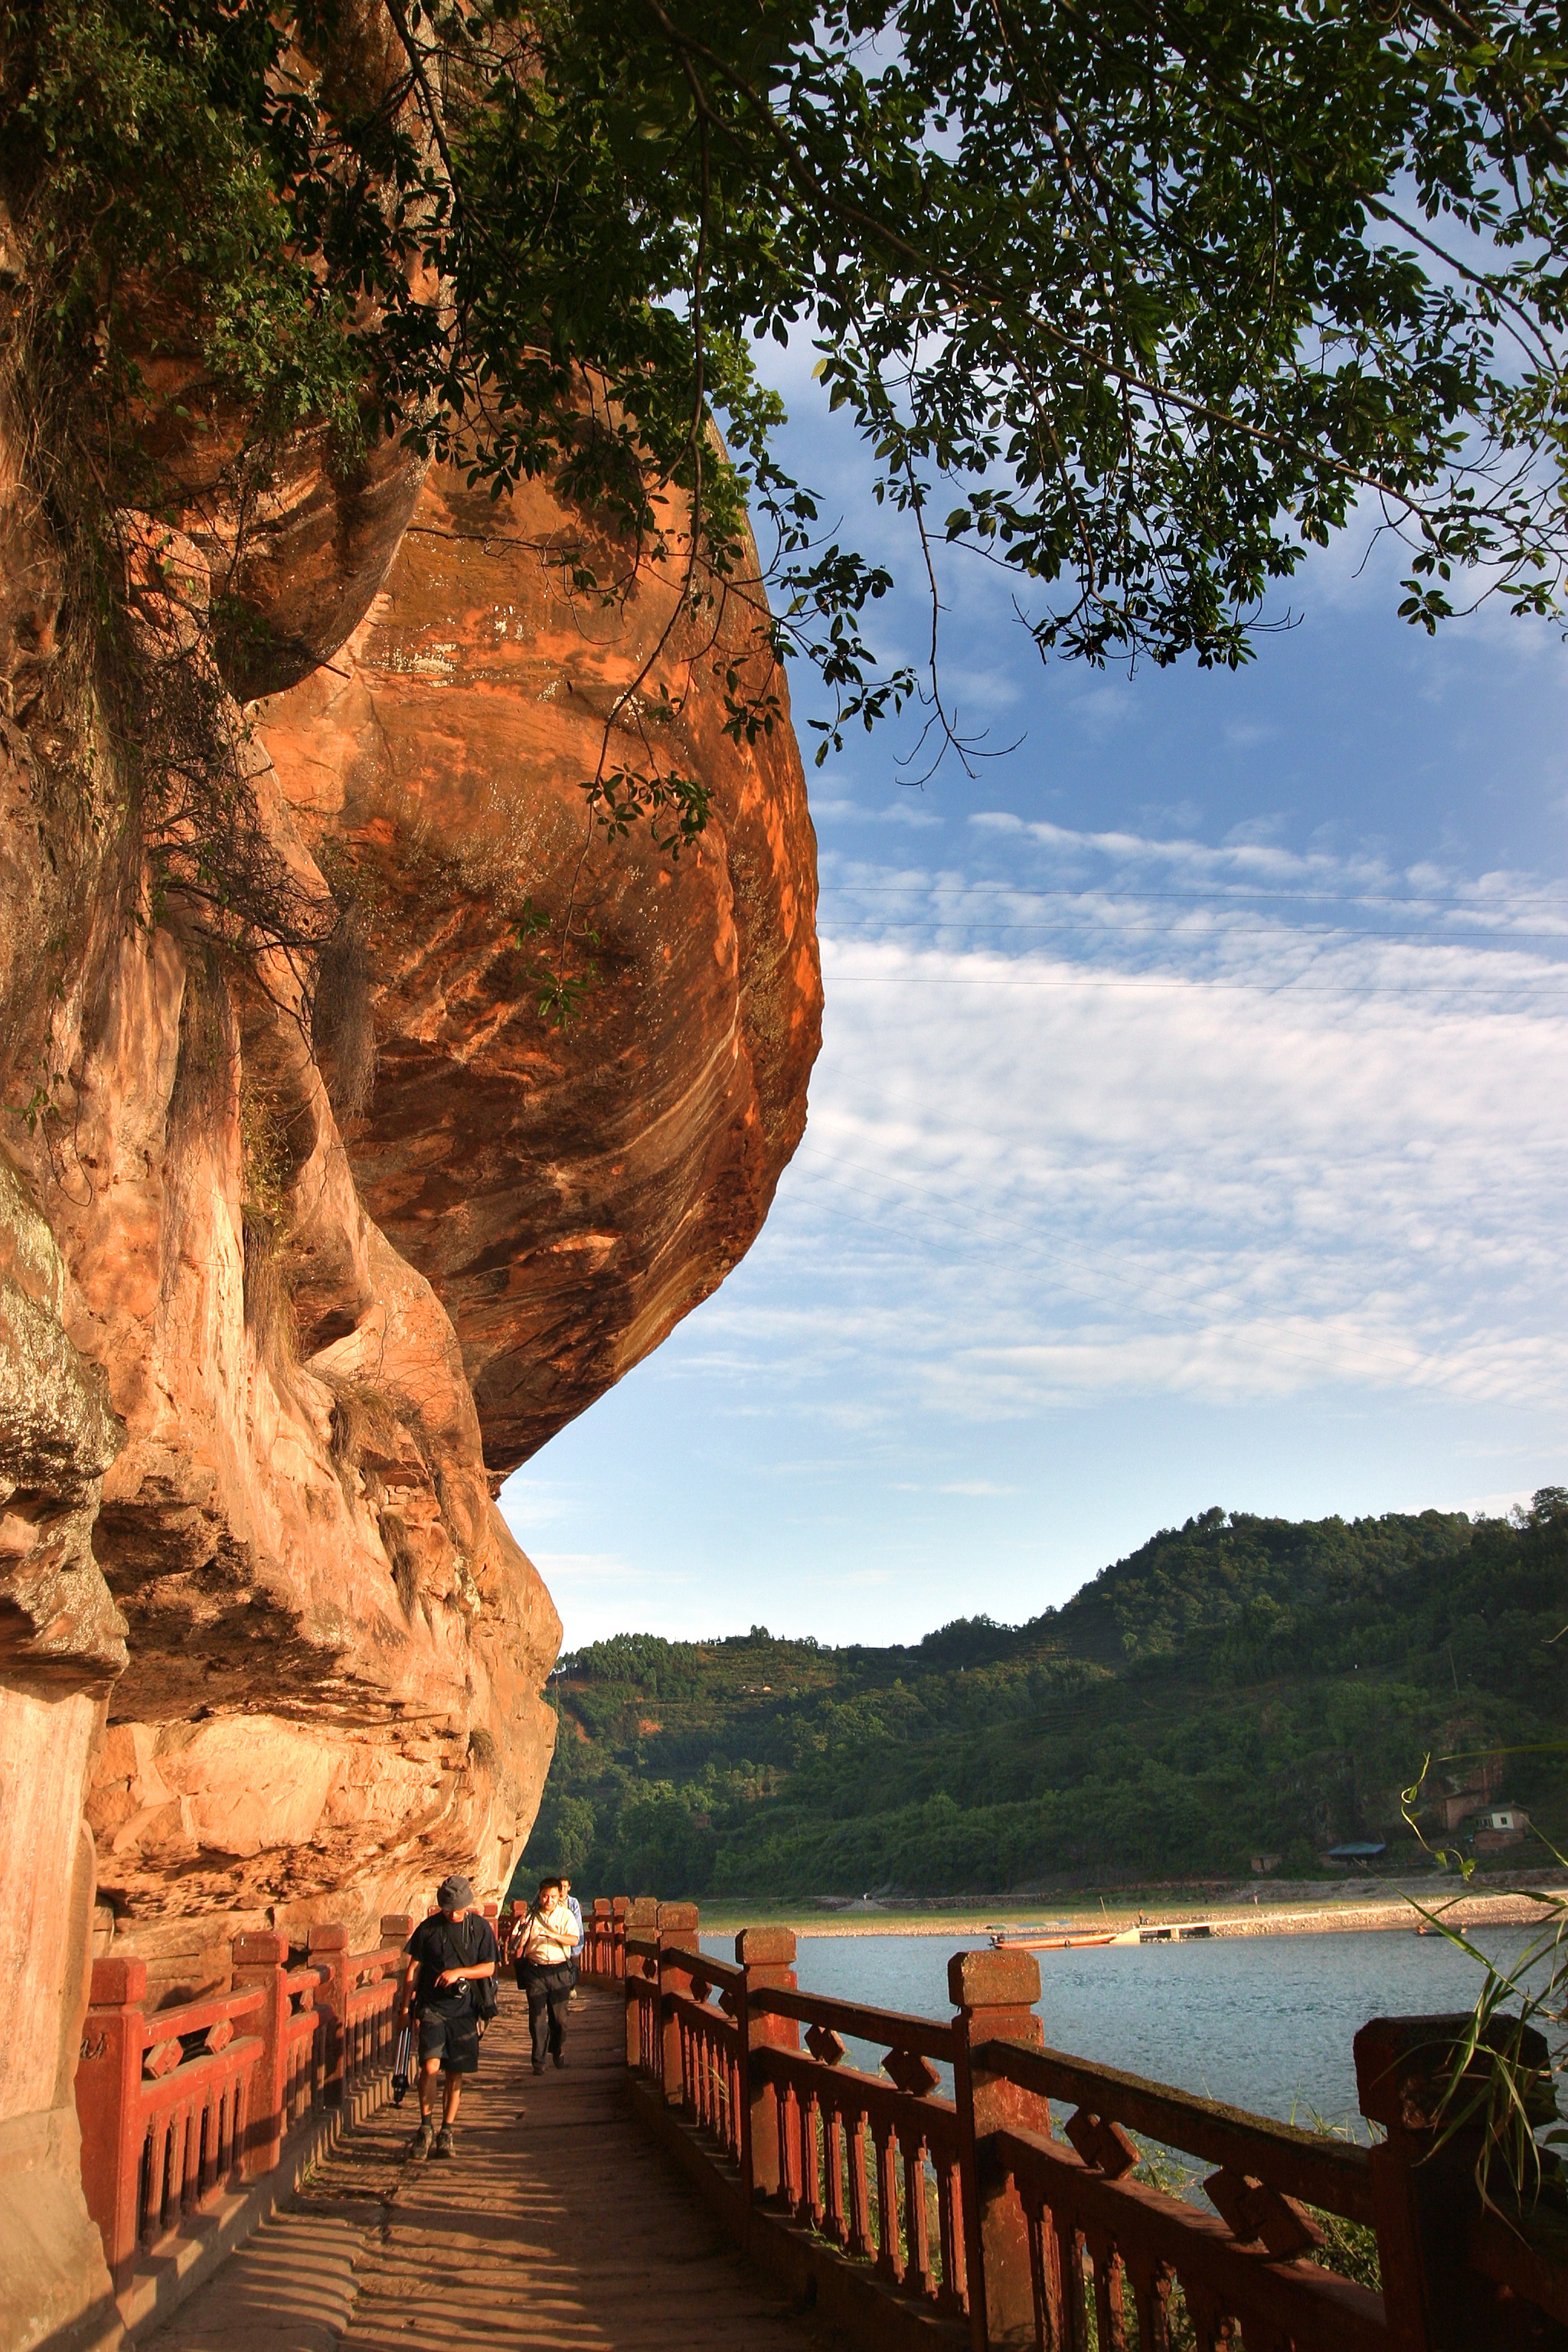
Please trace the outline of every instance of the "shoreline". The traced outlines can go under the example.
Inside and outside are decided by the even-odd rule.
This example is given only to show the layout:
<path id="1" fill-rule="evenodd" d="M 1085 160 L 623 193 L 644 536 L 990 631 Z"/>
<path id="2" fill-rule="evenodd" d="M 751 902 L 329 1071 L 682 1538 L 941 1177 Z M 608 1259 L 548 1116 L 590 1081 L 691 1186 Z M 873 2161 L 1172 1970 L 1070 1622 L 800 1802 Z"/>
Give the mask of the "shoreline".
<path id="1" fill-rule="evenodd" d="M 1435 1891 L 1431 1895 L 1298 1909 L 1274 1906 L 1221 1906 L 1209 1913 L 1194 1906 L 1148 1915 L 1145 1925 L 1179 1927 L 1207 1920 L 1214 1939 L 1331 1933 L 1419 1931 L 1424 1911 L 1440 1915 L 1451 1927 L 1544 1924 L 1544 1908 L 1523 1893 L 1505 1892 L 1447 1896 Z M 700 1934 L 725 1937 L 751 1924 L 789 1927 L 801 1937 L 990 1936 L 1026 1925 L 1024 1918 L 1005 1919 L 976 1913 L 900 1920 L 897 1914 L 858 1913 L 852 1919 L 802 1914 L 762 1922 L 733 1919 L 700 1927 Z M 1135 1924 L 1135 1915 L 1103 1914 L 1104 1926 L 1120 1931 Z M 1085 1930 L 1100 1924 L 1086 1913 L 1080 1924 Z M 1109 1948 L 1087 1944 L 1079 1949 Z"/>
<path id="2" fill-rule="evenodd" d="M 1521 1895 L 1500 1893 L 1493 1895 L 1458 1896 L 1419 1906 L 1413 1897 L 1396 1903 L 1328 1909 L 1320 1914 L 1293 1912 L 1253 1919 L 1244 1916 L 1213 1921 L 1214 1937 L 1233 1938 L 1268 1936 L 1368 1931 L 1420 1933 L 1439 1937 L 1441 1930 L 1420 1916 L 1426 1910 L 1455 1928 L 1528 1925 L 1543 1920 L 1542 1907 Z"/>

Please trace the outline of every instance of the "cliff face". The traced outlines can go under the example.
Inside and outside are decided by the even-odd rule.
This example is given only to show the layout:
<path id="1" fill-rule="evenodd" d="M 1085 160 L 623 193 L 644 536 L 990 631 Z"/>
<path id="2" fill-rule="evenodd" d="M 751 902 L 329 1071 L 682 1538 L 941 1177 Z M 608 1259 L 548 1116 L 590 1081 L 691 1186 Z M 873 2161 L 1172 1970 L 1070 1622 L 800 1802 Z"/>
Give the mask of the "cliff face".
<path id="1" fill-rule="evenodd" d="M 456 1864 L 493 1897 L 532 1823 L 554 1721 L 538 1696 L 560 1640 L 551 1601 L 491 1500 L 500 1478 L 658 1341 L 749 1246 L 801 1129 L 819 1012 L 812 835 L 788 720 L 750 746 L 724 732 L 721 687 L 657 571 L 606 606 L 563 586 L 559 551 L 582 528 L 538 489 L 498 510 L 452 482 L 384 477 L 333 536 L 349 492 L 289 478 L 248 587 L 301 679 L 232 723 L 267 854 L 304 901 L 349 910 L 324 958 L 227 952 L 198 896 L 155 882 L 100 721 L 90 764 L 70 756 L 69 713 L 84 694 L 59 618 L 61 584 L 40 519 L 13 478 L 0 489 L 0 1979 L 29 2030 L 0 2043 L 0 2257 L 57 2201 L 20 2344 L 62 2323 L 92 2264 L 71 2182 L 70 2079 L 96 1874 L 98 1943 L 143 1954 L 164 1998 L 213 1981 L 234 1927 L 342 1916 L 359 1937 Z M 708 831 L 674 860 L 640 826 L 614 842 L 591 827 L 583 779 L 638 752 L 664 687 L 676 706 L 658 740 L 713 795 Z M 195 659 L 212 667 L 205 609 L 211 534 L 171 543 Z M 556 1026 L 538 1008 L 549 975 L 565 973 L 575 1017 Z M 719 656 L 744 655 L 741 612 L 720 619 Z"/>
<path id="2" fill-rule="evenodd" d="M 820 1037 L 814 845 L 798 754 L 785 720 L 748 746 L 727 735 L 720 674 L 750 646 L 747 605 L 689 621 L 672 572 L 650 570 L 609 608 L 569 586 L 570 518 L 536 485 L 498 508 L 447 474 L 427 480 L 381 596 L 331 666 L 259 709 L 260 729 L 302 832 L 363 915 L 379 1055 L 374 1093 L 345 1139 L 361 1195 L 382 1230 L 434 1286 L 457 1328 L 492 1474 L 508 1473 L 664 1338 L 750 1245 L 804 1125 L 806 1081 Z M 675 857 L 659 852 L 644 824 L 616 842 L 590 827 L 582 781 L 650 757 L 703 781 L 713 799 L 707 830 Z M 541 976 L 559 971 L 587 982 L 569 1026 L 540 1019 Z"/>
<path id="3" fill-rule="evenodd" d="M 78 1276 L 77 1337 L 104 1372 L 126 1439 L 104 1482 L 95 1547 L 130 1636 L 89 1803 L 101 1883 L 136 1947 L 175 1981 L 201 1980 L 213 1912 L 306 1918 L 400 1907 L 439 1855 L 495 1893 L 532 1822 L 553 1723 L 536 1696 L 559 1639 L 548 1598 L 489 1499 L 498 1479 L 644 1354 L 718 1282 L 756 1234 L 801 1127 L 818 1020 L 811 835 L 797 755 L 785 729 L 745 750 L 726 736 L 708 670 L 658 654 L 675 592 L 657 576 L 623 608 L 579 610 L 542 552 L 567 520 L 539 490 L 503 512 L 440 479 L 426 484 L 381 593 L 331 667 L 254 709 L 258 786 L 274 838 L 352 908 L 352 974 L 310 1011 L 280 963 L 261 985 L 227 976 L 165 932 L 126 940 L 102 1034 L 82 1056 L 71 1111 L 92 1189 L 50 1211 Z M 640 829 L 615 843 L 589 835 L 584 795 L 616 694 L 646 669 L 639 693 L 684 692 L 678 750 L 714 795 L 704 835 L 672 859 Z M 541 1016 L 539 971 L 568 928 L 569 969 L 595 966 L 569 1024 Z M 344 1074 L 343 991 L 362 983 L 376 1066 Z M 364 1097 L 339 1129 L 320 1063 Z"/>

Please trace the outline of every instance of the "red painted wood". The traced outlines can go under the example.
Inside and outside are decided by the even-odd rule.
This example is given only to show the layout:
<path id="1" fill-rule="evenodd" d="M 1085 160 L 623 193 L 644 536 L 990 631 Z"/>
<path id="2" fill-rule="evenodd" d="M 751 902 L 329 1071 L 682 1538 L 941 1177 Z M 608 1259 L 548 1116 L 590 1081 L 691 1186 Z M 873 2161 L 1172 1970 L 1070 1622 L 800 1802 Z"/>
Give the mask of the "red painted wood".
<path id="1" fill-rule="evenodd" d="M 1483 2213 L 1475 2190 L 1473 2147 L 1442 2139 L 1436 2065 L 1455 2020 L 1375 2021 L 1357 2040 L 1364 2110 L 1388 2132 L 1381 2147 L 1358 2150 L 1042 2048 L 1033 2009 L 1038 1964 L 1018 1950 L 958 1955 L 949 1974 L 957 2016 L 931 2021 L 799 1993 L 790 1930 L 745 1930 L 731 1964 L 700 1952 L 696 1907 L 613 1898 L 592 1906 L 583 1974 L 624 1996 L 626 2058 L 686 2119 L 665 2119 L 693 2163 L 717 2166 L 718 2197 L 743 2237 L 756 2217 L 830 2263 L 833 2294 L 862 2294 L 867 2347 L 910 2343 L 889 2318 L 967 2324 L 975 2352 L 1006 2344 L 1042 2352 L 1169 2352 L 1177 2336 L 1215 2352 L 1568 2352 L 1568 2265 L 1544 2230 Z M 242 2168 L 249 2179 L 276 2162 L 286 2126 L 388 2060 L 411 1919 L 388 1916 L 376 1951 L 352 1955 L 342 1928 L 318 1927 L 300 1965 L 279 1935 L 237 1938 L 229 1993 L 149 2014 L 141 1965 L 111 1960 L 95 1968 L 77 2084 L 85 2189 L 119 2289 L 139 2251 L 174 2231 Z M 1312 2262 L 1310 2204 L 1375 2226 L 1389 2303 Z M 1211 2210 L 1139 2179 L 1134 2132 L 1161 2139 L 1213 2165 Z M 844 2063 L 847 2034 L 886 2053 L 880 2074 Z M 925 2059 L 952 2061 L 954 2097 L 938 2096 Z M 1073 2109 L 1066 2142 L 1052 2129 L 1052 2099 Z"/>
<path id="2" fill-rule="evenodd" d="M 145 2011 L 146 1966 L 136 1960 L 109 1959 L 96 1963 L 76 2083 L 85 2196 L 100 2232 L 117 2294 L 125 2291 L 137 2258 L 183 2226 L 241 2174 L 253 2179 L 276 2165 L 286 2128 L 322 2104 L 336 2104 L 363 2075 L 389 2063 L 403 1965 L 401 1948 L 413 1920 L 391 1916 L 381 1923 L 388 1941 L 373 1952 L 350 1955 L 345 1930 L 326 1924 L 312 1930 L 305 1966 L 290 1967 L 286 1939 L 269 1934 L 236 1939 L 232 1990 L 159 2011 Z"/>
<path id="3" fill-rule="evenodd" d="M 898 2193 L 897 2137 L 891 2118 L 879 2121 L 873 2130 L 878 2227 L 876 2267 L 879 2274 L 896 2284 L 902 2282 L 904 2271 Z"/>
<path id="4" fill-rule="evenodd" d="M 935 2299 L 930 2256 L 930 2228 L 924 2142 L 907 2136 L 903 2142 L 903 2204 L 907 2249 L 907 2280 L 922 2299 Z"/>

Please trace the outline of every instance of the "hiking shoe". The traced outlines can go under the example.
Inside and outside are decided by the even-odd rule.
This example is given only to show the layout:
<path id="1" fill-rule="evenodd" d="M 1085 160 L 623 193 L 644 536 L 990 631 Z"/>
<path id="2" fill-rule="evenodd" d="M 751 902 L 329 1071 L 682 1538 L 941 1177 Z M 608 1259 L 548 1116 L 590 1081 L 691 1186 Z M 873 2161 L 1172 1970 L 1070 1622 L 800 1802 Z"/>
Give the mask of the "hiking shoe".
<path id="1" fill-rule="evenodd" d="M 437 2158 L 454 2158 L 456 2153 L 454 2133 L 450 2126 L 443 2126 L 437 2135 L 434 2143 L 433 2155 Z"/>
<path id="2" fill-rule="evenodd" d="M 545 2070 L 545 2063 L 542 2060 L 534 2060 L 532 2063 L 532 2071 L 535 2075 L 542 2075 Z"/>
<path id="3" fill-rule="evenodd" d="M 567 2063 L 563 2053 L 556 2053 L 553 2059 L 553 2064 L 558 2069 L 564 2068 Z"/>
<path id="4" fill-rule="evenodd" d="M 407 2154 L 411 2159 L 421 2160 L 428 2157 L 431 2151 L 434 2129 L 428 2120 L 423 2120 L 409 2144 Z"/>

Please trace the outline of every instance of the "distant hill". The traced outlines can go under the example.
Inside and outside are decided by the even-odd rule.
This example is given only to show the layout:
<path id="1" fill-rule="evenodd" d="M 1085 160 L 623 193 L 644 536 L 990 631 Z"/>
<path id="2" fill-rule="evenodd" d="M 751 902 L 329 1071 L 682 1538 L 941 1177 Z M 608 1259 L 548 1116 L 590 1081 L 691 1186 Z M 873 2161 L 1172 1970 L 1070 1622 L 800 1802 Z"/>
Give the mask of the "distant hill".
<path id="1" fill-rule="evenodd" d="M 1568 1826 L 1568 1490 L 1548 1488 L 1510 1521 L 1436 1513 L 1299 1523 L 1210 1509 L 1105 1570 L 1063 1606 L 1015 1627 L 961 1618 L 910 1646 L 836 1648 L 752 1632 L 698 1644 L 624 1633 L 564 1658 L 548 1693 L 562 1716 L 561 1738 L 523 1870 L 559 1864 L 589 1890 L 764 1896 L 877 1891 L 994 1895 L 1050 1881 L 1245 1874 L 1255 1853 L 1279 1853 L 1282 1876 L 1310 1874 L 1331 1843 L 1386 1838 L 1394 1854 L 1418 1860 L 1398 1802 L 1427 1755 L 1512 1748 L 1495 1792 L 1523 1805 L 1559 1840 Z M 1466 1785 L 1465 1765 L 1434 1770 L 1427 1790 Z"/>

